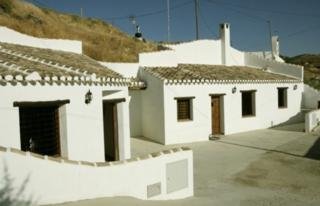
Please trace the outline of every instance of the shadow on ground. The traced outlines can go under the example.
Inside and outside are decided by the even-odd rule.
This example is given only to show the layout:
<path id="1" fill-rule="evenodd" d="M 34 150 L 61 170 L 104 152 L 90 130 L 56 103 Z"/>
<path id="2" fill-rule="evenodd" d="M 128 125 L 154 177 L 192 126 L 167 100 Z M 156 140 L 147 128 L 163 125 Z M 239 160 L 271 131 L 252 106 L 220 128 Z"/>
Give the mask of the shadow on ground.
<path id="1" fill-rule="evenodd" d="M 308 158 L 316 160 L 320 160 L 320 137 L 318 137 L 318 138 L 314 143 L 312 146 L 305 155 L 306 158 Z"/>

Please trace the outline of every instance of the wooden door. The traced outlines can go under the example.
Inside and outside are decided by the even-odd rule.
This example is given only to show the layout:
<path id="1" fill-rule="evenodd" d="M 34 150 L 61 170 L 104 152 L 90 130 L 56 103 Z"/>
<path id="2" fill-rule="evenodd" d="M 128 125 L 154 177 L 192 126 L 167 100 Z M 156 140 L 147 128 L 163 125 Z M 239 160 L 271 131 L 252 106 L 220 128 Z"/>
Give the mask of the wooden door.
<path id="1" fill-rule="evenodd" d="M 104 128 L 104 140 L 105 156 L 105 160 L 108 161 L 115 161 L 119 159 L 118 144 L 118 127 L 117 112 L 117 108 L 116 103 L 112 102 L 104 102 L 103 104 L 103 108 Z"/>
<path id="2" fill-rule="evenodd" d="M 221 132 L 221 124 L 220 105 L 220 96 L 213 96 L 211 97 L 211 101 L 212 119 L 212 134 L 220 134 Z"/>

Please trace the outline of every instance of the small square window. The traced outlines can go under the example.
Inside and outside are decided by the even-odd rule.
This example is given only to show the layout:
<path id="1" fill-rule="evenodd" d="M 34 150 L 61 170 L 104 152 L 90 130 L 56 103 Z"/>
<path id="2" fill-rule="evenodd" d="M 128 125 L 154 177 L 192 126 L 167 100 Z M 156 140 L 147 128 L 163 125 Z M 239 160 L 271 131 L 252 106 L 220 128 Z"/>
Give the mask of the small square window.
<path id="1" fill-rule="evenodd" d="M 242 116 L 244 117 L 251 116 L 255 116 L 255 91 L 241 91 L 242 95 Z"/>
<path id="2" fill-rule="evenodd" d="M 182 121 L 185 120 L 192 120 L 192 98 L 176 98 L 177 102 L 177 119 Z"/>
<path id="3" fill-rule="evenodd" d="M 287 88 L 278 88 L 278 108 L 287 108 Z"/>

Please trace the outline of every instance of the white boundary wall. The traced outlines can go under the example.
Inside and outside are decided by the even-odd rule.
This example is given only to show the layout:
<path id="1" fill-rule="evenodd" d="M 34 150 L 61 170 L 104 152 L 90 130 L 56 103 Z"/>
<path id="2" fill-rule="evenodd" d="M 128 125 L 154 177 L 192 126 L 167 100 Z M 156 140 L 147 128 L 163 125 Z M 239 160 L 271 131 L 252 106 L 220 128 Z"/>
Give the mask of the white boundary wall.
<path id="1" fill-rule="evenodd" d="M 303 80 L 303 67 L 301 66 L 279 62 L 272 60 L 265 59 L 256 55 L 249 53 L 245 53 L 245 65 L 248 66 L 260 68 L 264 68 L 271 72 L 279 74 L 281 74 L 297 78 L 301 80 Z"/>
<path id="2" fill-rule="evenodd" d="M 161 200 L 178 199 L 193 196 L 193 155 L 191 150 L 187 148 L 179 148 L 156 153 L 139 158 L 131 159 L 126 161 L 106 163 L 97 163 L 66 161 L 50 157 L 21 152 L 22 151 L 0 147 L 0 176 L 3 178 L 5 166 L 8 170 L 8 174 L 13 180 L 12 184 L 17 191 L 28 177 L 24 193 L 18 197 L 15 197 L 23 200 L 31 198 L 39 204 L 51 204 L 95 198 L 121 196 L 129 196 L 141 199 Z M 174 184 L 181 185 L 181 179 L 177 178 L 169 179 L 168 166 L 182 161 L 188 164 L 184 167 L 180 167 L 176 164 L 178 171 L 184 173 L 185 179 L 182 179 L 182 186 L 174 191 L 168 191 L 168 186 Z M 156 187 L 152 187 L 155 183 Z"/>
<path id="3" fill-rule="evenodd" d="M 138 76 L 139 68 L 139 63 L 129 63 L 111 62 L 99 62 L 100 64 L 121 74 L 122 75 L 127 78 L 137 77 Z"/>
<path id="4" fill-rule="evenodd" d="M 51 39 L 39 38 L 20 33 L 9 28 L 0 26 L 0 41 L 9 43 L 22 45 L 27 46 L 42 48 L 56 50 L 58 50 L 82 54 L 82 43 L 81 41 L 69 40 L 55 39 Z"/>
<path id="5" fill-rule="evenodd" d="M 303 107 L 309 109 L 317 109 L 318 105 L 318 103 L 320 100 L 320 91 L 313 88 L 308 85 L 304 84 L 303 103 Z"/>
<path id="6" fill-rule="evenodd" d="M 308 112 L 305 116 L 305 131 L 308 132 L 312 132 L 316 127 L 320 125 L 320 110 L 313 110 L 315 111 Z"/>

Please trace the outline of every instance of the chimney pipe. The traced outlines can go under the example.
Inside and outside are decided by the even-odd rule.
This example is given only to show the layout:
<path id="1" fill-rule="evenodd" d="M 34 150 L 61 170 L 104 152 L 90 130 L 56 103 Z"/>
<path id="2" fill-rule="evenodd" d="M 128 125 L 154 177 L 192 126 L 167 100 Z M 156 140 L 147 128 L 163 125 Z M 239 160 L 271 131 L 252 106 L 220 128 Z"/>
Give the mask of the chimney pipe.
<path id="1" fill-rule="evenodd" d="M 230 24 L 228 23 L 224 23 L 220 24 L 220 32 L 221 46 L 221 50 L 222 64 L 227 66 L 230 65 L 231 61 L 230 60 Z"/>
<path id="2" fill-rule="evenodd" d="M 272 52 L 271 50 L 272 54 L 272 58 L 275 59 L 280 55 L 279 46 L 279 37 L 277 36 L 272 36 L 271 43 L 272 41 Z"/>

